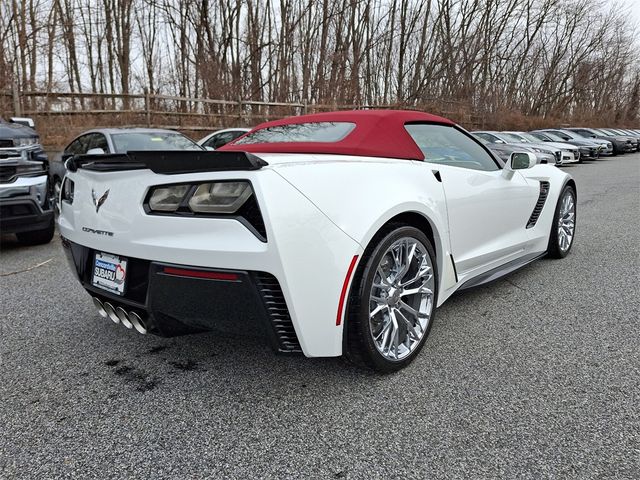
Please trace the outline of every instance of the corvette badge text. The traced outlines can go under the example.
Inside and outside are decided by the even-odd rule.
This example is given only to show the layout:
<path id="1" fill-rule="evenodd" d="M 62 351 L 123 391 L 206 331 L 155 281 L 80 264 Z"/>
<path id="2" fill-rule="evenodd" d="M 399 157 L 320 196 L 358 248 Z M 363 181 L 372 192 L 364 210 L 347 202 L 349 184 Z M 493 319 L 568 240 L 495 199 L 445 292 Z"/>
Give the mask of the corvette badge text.
<path id="1" fill-rule="evenodd" d="M 82 227 L 82 231 L 89 233 L 92 233 L 98 235 L 113 237 L 114 233 L 109 231 L 103 230 L 98 230 L 87 227 Z"/>

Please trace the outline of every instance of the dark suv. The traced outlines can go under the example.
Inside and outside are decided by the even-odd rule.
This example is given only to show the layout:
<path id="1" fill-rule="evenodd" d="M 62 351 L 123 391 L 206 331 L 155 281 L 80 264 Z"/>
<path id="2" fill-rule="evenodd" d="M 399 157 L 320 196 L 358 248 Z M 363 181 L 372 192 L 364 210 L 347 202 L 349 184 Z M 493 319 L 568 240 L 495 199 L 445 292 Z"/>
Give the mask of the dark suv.
<path id="1" fill-rule="evenodd" d="M 50 185 L 48 179 L 49 161 L 39 142 L 39 138 L 30 119 L 14 119 L 10 122 L 6 122 L 0 118 L 0 232 L 4 234 L 15 233 L 21 243 L 31 245 L 48 243 L 53 237 L 55 228 Z"/>

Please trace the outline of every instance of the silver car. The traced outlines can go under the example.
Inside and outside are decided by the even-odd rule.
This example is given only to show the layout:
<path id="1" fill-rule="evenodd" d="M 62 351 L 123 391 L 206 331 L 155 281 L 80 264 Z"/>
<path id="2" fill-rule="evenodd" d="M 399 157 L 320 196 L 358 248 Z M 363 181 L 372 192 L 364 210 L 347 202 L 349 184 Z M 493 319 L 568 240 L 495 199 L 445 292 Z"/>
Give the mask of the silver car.
<path id="1" fill-rule="evenodd" d="M 562 151 L 559 149 L 550 147 L 541 143 L 542 144 L 535 144 L 527 145 L 527 148 L 535 154 L 539 163 L 549 163 L 557 165 L 562 165 Z M 521 140 L 509 138 L 501 132 L 493 131 L 477 131 L 472 133 L 489 144 L 507 145 L 523 147 Z"/>
<path id="2" fill-rule="evenodd" d="M 561 164 L 577 163 L 581 163 L 580 151 L 578 147 L 564 142 L 541 142 L 541 140 L 526 132 L 512 131 L 505 132 L 502 132 L 503 135 L 526 144 L 541 145 L 560 149 L 562 153 L 562 160 Z"/>
<path id="3" fill-rule="evenodd" d="M 65 173 L 64 163 L 70 156 L 88 154 L 108 154 L 125 153 L 129 151 L 154 150 L 205 150 L 201 146 L 181 133 L 170 130 L 142 128 L 105 128 L 103 129 L 95 129 L 84 132 L 71 141 L 65 148 L 62 154 L 55 161 L 51 162 L 51 177 L 56 200 L 58 197 Z"/>

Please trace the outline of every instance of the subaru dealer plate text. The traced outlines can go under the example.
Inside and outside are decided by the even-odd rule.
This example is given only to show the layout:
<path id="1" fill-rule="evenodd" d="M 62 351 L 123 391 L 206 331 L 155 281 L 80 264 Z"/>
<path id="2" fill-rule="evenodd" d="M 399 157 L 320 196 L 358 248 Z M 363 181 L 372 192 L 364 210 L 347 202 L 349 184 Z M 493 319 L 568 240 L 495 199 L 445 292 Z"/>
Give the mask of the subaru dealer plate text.
<path id="1" fill-rule="evenodd" d="M 124 291 L 126 278 L 127 258 L 101 252 L 95 252 L 92 279 L 92 285 L 118 295 L 123 295 Z"/>

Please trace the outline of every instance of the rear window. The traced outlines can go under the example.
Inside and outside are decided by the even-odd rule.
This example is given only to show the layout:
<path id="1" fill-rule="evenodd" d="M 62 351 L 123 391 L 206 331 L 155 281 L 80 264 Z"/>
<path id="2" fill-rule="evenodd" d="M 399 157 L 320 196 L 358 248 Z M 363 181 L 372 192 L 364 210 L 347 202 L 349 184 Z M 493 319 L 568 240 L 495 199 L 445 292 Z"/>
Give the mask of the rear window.
<path id="1" fill-rule="evenodd" d="M 310 123 L 291 124 L 278 126 L 268 127 L 250 133 L 236 141 L 233 145 L 264 143 L 280 143 L 311 142 L 330 143 L 337 142 L 345 138 L 355 127 L 355 123 L 347 122 L 308 122 Z"/>
<path id="2" fill-rule="evenodd" d="M 162 132 L 131 132 L 127 133 L 120 133 L 112 134 L 112 139 L 116 153 L 125 153 L 128 151 L 153 150 L 202 150 L 202 148 L 194 142 L 186 137 L 178 133 Z"/>

